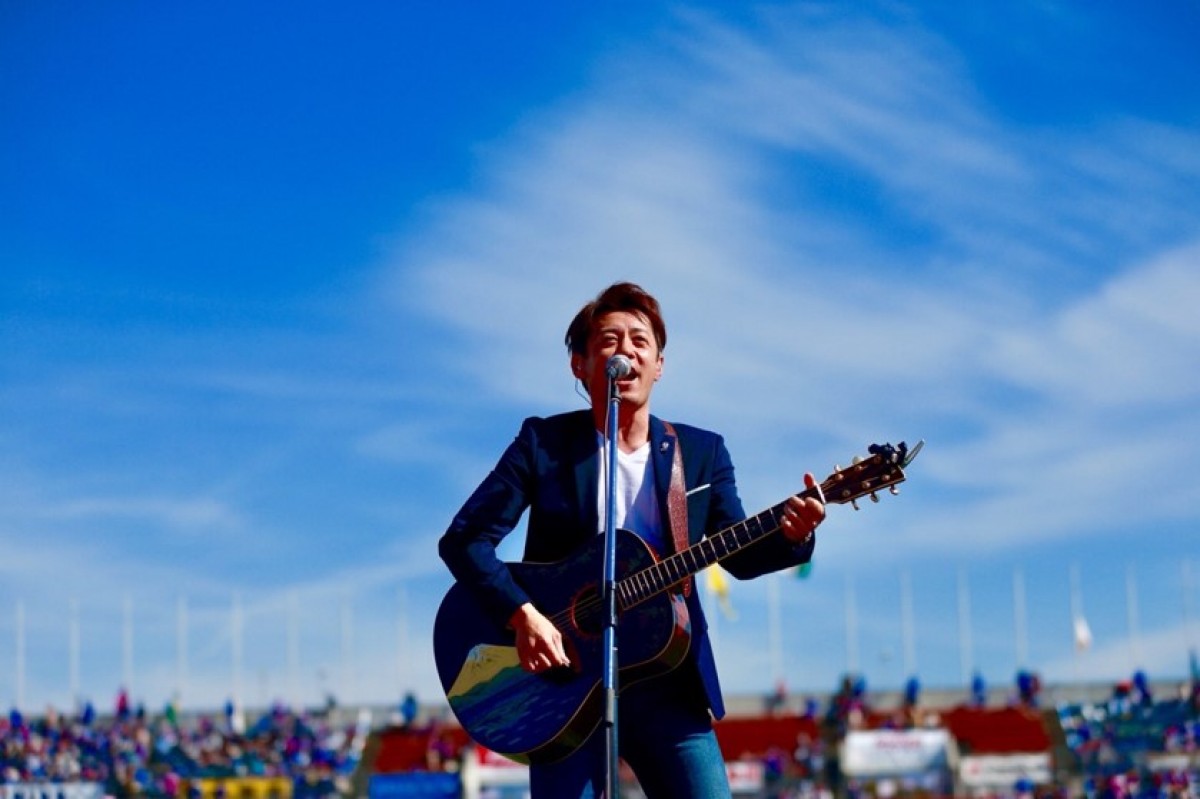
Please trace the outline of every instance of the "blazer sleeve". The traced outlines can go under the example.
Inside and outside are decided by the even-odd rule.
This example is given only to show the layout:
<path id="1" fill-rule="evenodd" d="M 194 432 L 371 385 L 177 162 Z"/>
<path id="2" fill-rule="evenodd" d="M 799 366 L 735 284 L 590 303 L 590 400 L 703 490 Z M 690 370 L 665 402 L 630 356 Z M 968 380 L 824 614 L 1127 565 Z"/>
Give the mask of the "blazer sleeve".
<path id="1" fill-rule="evenodd" d="M 534 460 L 531 420 L 526 419 L 520 431 L 493 468 L 454 517 L 449 527 L 438 542 L 439 554 L 456 580 L 475 593 L 482 607 L 500 627 L 504 626 L 518 607 L 530 600 L 529 596 L 513 579 L 506 564 L 498 558 L 496 551 L 499 542 L 514 529 L 531 500 L 531 478 Z"/>
<path id="2" fill-rule="evenodd" d="M 752 579 L 767 573 L 796 566 L 810 561 L 815 545 L 815 533 L 803 544 L 795 544 L 777 531 L 722 561 L 721 565 L 738 580 Z M 706 448 L 711 459 L 709 499 L 705 516 L 703 535 L 711 535 L 747 518 L 738 494 L 734 466 L 722 436 L 711 433 L 711 444 Z M 688 442 L 684 442 L 685 458 L 688 451 Z"/>

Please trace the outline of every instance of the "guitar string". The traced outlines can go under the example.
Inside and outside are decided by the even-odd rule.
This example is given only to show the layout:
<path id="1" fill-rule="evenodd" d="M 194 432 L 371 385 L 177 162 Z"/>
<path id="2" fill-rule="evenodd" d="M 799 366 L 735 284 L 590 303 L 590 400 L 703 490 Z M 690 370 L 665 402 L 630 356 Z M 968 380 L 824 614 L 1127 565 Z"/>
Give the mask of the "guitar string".
<path id="1" fill-rule="evenodd" d="M 631 575 L 617 580 L 614 587 L 621 610 L 627 610 L 680 583 L 700 570 L 694 567 L 688 571 L 686 561 L 688 556 L 700 551 L 705 544 L 709 544 L 712 559 L 704 568 L 711 566 L 747 546 L 779 530 L 784 503 L 780 503 L 754 516 L 737 523 L 713 536 L 704 538 L 695 545 L 646 567 Z M 589 613 L 601 603 L 602 595 L 597 591 L 580 602 L 563 610 L 550 615 L 549 619 L 561 630 L 565 628 L 573 615 L 577 618 L 584 614 Z M 652 580 L 644 596 L 639 597 L 634 589 L 623 592 L 623 587 L 629 587 L 630 581 L 646 575 L 666 572 L 682 565 L 683 577 L 661 585 L 657 585 L 663 579 Z M 752 535 L 750 540 L 742 543 L 737 542 L 738 528 L 743 528 Z M 821 497 L 826 498 L 831 485 L 827 486 L 823 483 L 819 487 Z M 769 515 L 772 523 L 769 528 L 762 528 L 762 518 Z M 726 551 L 718 555 L 715 548 L 719 540 Z M 606 468 L 606 449 L 602 448 L 602 468 Z M 810 488 L 798 495 L 816 494 Z M 844 499 L 831 501 L 841 504 L 849 500 Z M 733 536 L 733 546 L 725 539 Z M 871 480 L 866 480 L 861 485 L 868 486 Z M 752 525 L 759 528 L 757 533 L 752 529 Z M 633 601 L 627 602 L 624 593 Z M 881 486 L 891 484 L 885 480 Z"/>
<path id="2" fill-rule="evenodd" d="M 626 610 L 682 582 L 700 569 L 688 570 L 686 562 L 688 556 L 698 552 L 707 543 L 714 552 L 713 560 L 704 567 L 710 566 L 739 551 L 746 546 L 779 530 L 779 523 L 785 503 L 781 503 L 755 515 L 737 523 L 713 536 L 704 538 L 694 546 L 656 562 L 633 574 L 617 580 L 615 589 L 621 606 L 618 610 Z M 602 596 L 597 592 L 580 602 L 550 616 L 550 620 L 560 629 L 567 625 L 573 614 L 577 617 L 590 612 L 601 604 Z M 622 586 L 629 587 L 630 581 L 652 573 L 656 575 L 644 596 L 637 596 L 635 588 L 625 592 L 633 602 L 624 602 Z M 658 574 L 673 571 L 679 571 L 682 566 L 683 577 L 663 584 L 664 579 Z M 739 534 L 738 528 L 743 528 L 752 535 L 749 541 L 738 543 L 737 538 Z M 720 541 L 725 550 L 723 554 L 715 555 L 716 541 Z M 762 520 L 769 515 L 771 522 L 770 528 L 762 528 Z M 802 496 L 814 493 L 811 489 L 797 494 Z M 733 537 L 732 546 L 726 539 Z M 753 527 L 760 527 L 759 532 L 754 532 Z M 828 490 L 822 485 L 823 493 Z"/>
<path id="3" fill-rule="evenodd" d="M 644 596 L 630 596 L 637 601 L 622 604 L 620 610 L 626 610 L 684 581 L 694 573 L 686 568 L 686 560 L 707 543 L 714 552 L 713 560 L 706 566 L 710 566 L 741 550 L 745 546 L 779 530 L 778 517 L 782 511 L 782 503 L 740 522 L 713 536 L 704 539 L 696 545 L 659 561 L 617 581 L 618 601 L 623 600 L 621 586 L 649 573 L 668 573 L 681 567 L 685 573 L 683 577 L 660 585 L 665 580 L 661 577 L 653 581 Z M 598 591 L 580 602 L 550 616 L 550 620 L 561 629 L 570 621 L 572 615 L 578 617 L 601 605 L 601 596 Z M 751 523 L 761 527 L 761 517 L 771 515 L 773 525 L 768 529 L 762 529 L 756 534 L 751 528 Z M 751 539 L 743 543 L 737 543 L 739 526 L 751 534 Z M 725 552 L 719 555 L 715 555 L 718 540 L 722 541 Z M 733 538 L 734 546 L 727 542 L 726 538 Z"/>
<path id="4" fill-rule="evenodd" d="M 683 578 L 670 581 L 663 585 L 655 585 L 664 582 L 661 577 L 651 584 L 644 596 L 631 596 L 635 601 L 622 606 L 623 611 L 678 584 L 698 570 L 687 570 L 686 560 L 707 544 L 713 552 L 712 561 L 705 566 L 711 566 L 756 541 L 779 530 L 779 519 L 782 515 L 784 503 L 780 503 L 713 536 L 704 539 L 696 545 L 653 564 L 617 581 L 618 599 L 622 599 L 621 585 L 629 586 L 629 581 L 650 573 L 667 573 L 681 570 L 686 573 Z M 597 592 L 579 603 L 550 616 L 551 621 L 561 628 L 569 622 L 573 610 L 576 617 L 588 612 L 600 604 L 601 597 Z M 750 540 L 738 543 L 739 528 L 750 534 Z M 718 540 L 726 551 L 722 554 L 715 554 Z M 770 517 L 770 527 L 763 527 L 764 517 Z"/>

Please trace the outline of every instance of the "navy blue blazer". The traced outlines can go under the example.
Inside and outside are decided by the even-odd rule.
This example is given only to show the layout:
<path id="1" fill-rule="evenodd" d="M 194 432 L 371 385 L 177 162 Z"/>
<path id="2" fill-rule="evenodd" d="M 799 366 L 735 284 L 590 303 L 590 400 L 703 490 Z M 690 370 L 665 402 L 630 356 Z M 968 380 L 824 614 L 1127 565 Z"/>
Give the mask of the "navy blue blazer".
<path id="1" fill-rule="evenodd" d="M 566 558 L 602 529 L 598 516 L 598 497 L 600 441 L 588 409 L 544 418 L 528 418 L 499 461 L 459 511 L 439 543 L 439 553 L 456 579 L 472 588 L 485 609 L 501 627 L 529 597 L 513 580 L 496 553 L 497 544 L 514 529 L 527 508 L 529 512 L 524 561 L 550 563 Z M 650 433 L 655 484 L 666 538 L 670 539 L 668 493 L 675 446 L 682 446 L 688 505 L 689 545 L 746 518 L 738 493 L 732 462 L 721 435 L 688 425 L 673 424 L 679 440 L 667 434 L 663 421 L 651 416 Z M 747 579 L 809 561 L 815 542 L 815 535 L 805 545 L 794 545 L 781 534 L 773 534 L 720 562 L 737 579 Z M 705 694 L 703 698 L 716 718 L 724 716 L 724 706 L 706 622 L 697 590 L 687 598 L 692 626 L 692 648 L 682 668 L 696 668 Z"/>

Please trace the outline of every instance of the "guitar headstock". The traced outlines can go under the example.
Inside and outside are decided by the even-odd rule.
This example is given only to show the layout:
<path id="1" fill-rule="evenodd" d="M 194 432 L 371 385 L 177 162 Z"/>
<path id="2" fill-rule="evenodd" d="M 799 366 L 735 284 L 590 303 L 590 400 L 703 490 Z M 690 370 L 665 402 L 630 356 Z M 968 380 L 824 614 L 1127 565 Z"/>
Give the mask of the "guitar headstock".
<path id="1" fill-rule="evenodd" d="M 857 510 L 857 499 L 869 495 L 873 502 L 880 501 L 877 492 L 886 488 L 893 494 L 899 493 L 896 486 L 905 480 L 904 468 L 908 466 L 920 451 L 924 444 L 922 439 L 910 450 L 903 441 L 894 446 L 890 444 L 873 444 L 868 448 L 869 456 L 865 458 L 856 457 L 848 468 L 837 467 L 820 485 L 825 502 L 839 504 L 849 503 Z"/>

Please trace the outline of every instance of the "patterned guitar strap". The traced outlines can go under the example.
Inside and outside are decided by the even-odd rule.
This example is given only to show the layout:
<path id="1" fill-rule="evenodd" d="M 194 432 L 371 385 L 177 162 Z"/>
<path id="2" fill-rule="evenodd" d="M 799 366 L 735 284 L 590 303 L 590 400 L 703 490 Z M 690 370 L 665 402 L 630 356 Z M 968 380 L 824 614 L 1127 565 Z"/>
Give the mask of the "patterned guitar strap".
<path id="1" fill-rule="evenodd" d="M 686 493 L 681 441 L 672 424 L 664 421 L 664 426 L 667 434 L 675 439 L 675 444 L 668 498 L 668 513 L 675 553 L 682 552 L 688 548 L 688 529 Z M 683 584 L 683 593 L 685 597 L 690 596 L 692 586 L 695 578 L 690 576 Z"/>

